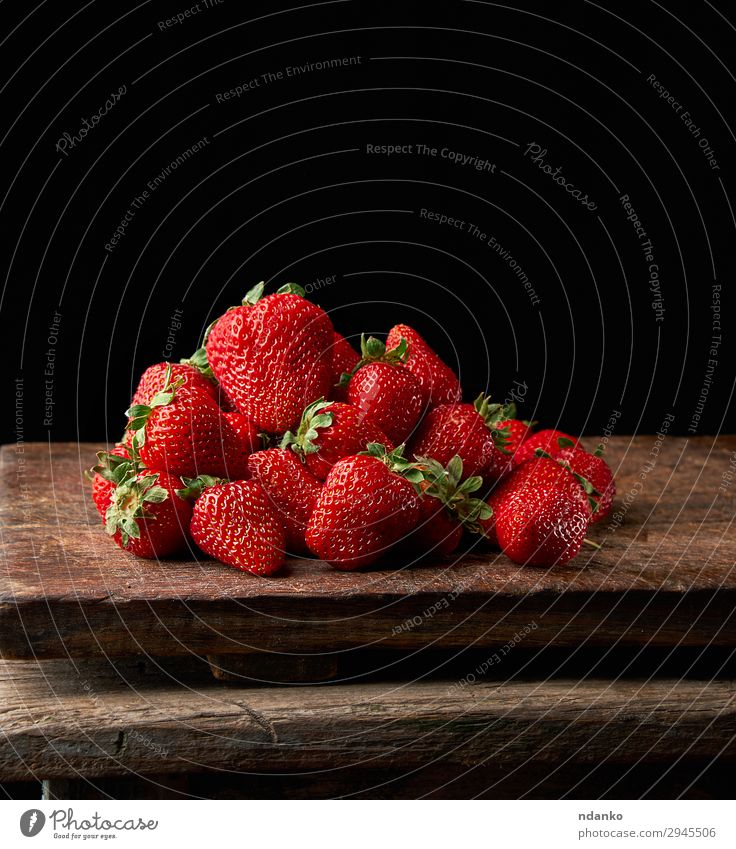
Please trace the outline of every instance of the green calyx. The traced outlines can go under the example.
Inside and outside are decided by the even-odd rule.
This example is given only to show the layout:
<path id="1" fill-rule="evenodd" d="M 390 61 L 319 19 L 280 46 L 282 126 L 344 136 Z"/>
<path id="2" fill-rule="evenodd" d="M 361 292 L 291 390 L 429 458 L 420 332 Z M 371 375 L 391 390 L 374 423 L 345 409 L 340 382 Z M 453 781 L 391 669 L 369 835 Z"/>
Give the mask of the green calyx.
<path id="1" fill-rule="evenodd" d="M 164 387 L 153 397 L 148 405 L 133 405 L 126 411 L 129 421 L 126 429 L 134 432 L 132 443 L 134 454 L 145 442 L 145 427 L 152 412 L 156 408 L 169 404 L 175 397 L 176 391 L 184 381 L 180 378 L 172 383 L 171 379 L 172 375 L 171 365 L 167 364 L 164 383 Z"/>
<path id="2" fill-rule="evenodd" d="M 105 514 L 105 530 L 110 536 L 120 531 L 122 547 L 127 547 L 131 539 L 140 539 L 139 519 L 155 519 L 154 515 L 146 508 L 146 504 L 161 503 L 169 497 L 167 490 L 157 485 L 158 473 L 153 473 L 145 476 L 125 479 L 113 491 L 111 503 Z"/>
<path id="3" fill-rule="evenodd" d="M 538 448 L 534 451 L 536 456 L 552 460 L 567 470 L 575 479 L 583 489 L 587 496 L 589 504 L 593 513 L 597 512 L 599 505 L 598 499 L 602 495 L 587 478 L 573 470 L 569 463 L 565 460 L 554 458 L 542 448 Z M 563 442 L 573 444 L 570 440 L 564 439 L 559 439 L 560 447 L 569 447 L 561 445 Z"/>
<path id="4" fill-rule="evenodd" d="M 183 499 L 198 498 L 206 488 L 224 484 L 230 482 L 226 479 L 207 475 L 200 475 L 193 478 L 182 477 L 182 481 L 185 487 L 175 490 L 176 495 Z"/>
<path id="5" fill-rule="evenodd" d="M 261 281 L 250 289 L 246 294 L 242 301 L 242 306 L 253 306 L 262 298 L 265 287 L 265 282 Z M 300 297 L 305 297 L 306 293 L 304 288 L 295 283 L 287 283 L 277 289 L 276 294 L 294 294 Z"/>
<path id="6" fill-rule="evenodd" d="M 367 338 L 362 333 L 361 338 L 361 358 L 351 371 L 343 373 L 337 385 L 342 388 L 346 387 L 353 376 L 362 366 L 375 362 L 380 362 L 392 365 L 401 365 L 407 361 L 409 353 L 409 345 L 407 340 L 402 337 L 396 347 L 387 350 L 384 342 L 372 336 Z"/>
<path id="7" fill-rule="evenodd" d="M 439 500 L 453 517 L 460 521 L 472 533 L 482 533 L 480 522 L 489 519 L 492 515 L 492 508 L 484 500 L 473 497 L 473 493 L 477 492 L 484 484 L 481 476 L 472 476 L 462 481 L 463 462 L 459 455 L 455 455 L 445 467 L 431 457 L 417 457 L 417 464 L 421 467 L 425 483 L 424 495 Z"/>
<path id="8" fill-rule="evenodd" d="M 135 477 L 142 468 L 138 462 L 136 455 L 125 457 L 109 452 L 97 452 L 98 463 L 89 470 L 87 477 L 91 479 L 98 474 L 107 481 L 117 486 L 130 479 Z"/>
<path id="9" fill-rule="evenodd" d="M 261 281 L 248 291 L 242 301 L 242 306 L 254 306 L 260 299 L 262 297 L 265 286 L 265 282 Z"/>
<path id="10" fill-rule="evenodd" d="M 332 425 L 333 421 L 332 413 L 323 411 L 332 403 L 321 398 L 306 407 L 304 411 L 296 434 L 290 431 L 285 432 L 280 444 L 281 449 L 290 448 L 303 459 L 306 454 L 316 453 L 320 447 L 314 443 L 319 435 L 318 430 Z"/>
<path id="11" fill-rule="evenodd" d="M 206 340 L 214 323 L 207 328 L 203 342 L 202 347 L 198 348 L 189 358 L 180 359 L 181 364 L 189 365 L 195 367 L 207 378 L 214 380 L 214 374 L 209 364 L 205 346 Z"/>
<path id="12" fill-rule="evenodd" d="M 413 484 L 418 493 L 421 493 L 421 485 L 425 478 L 419 464 L 406 459 L 403 452 L 405 447 L 403 444 L 389 452 L 382 443 L 372 442 L 367 444 L 366 450 L 359 454 L 373 457 L 381 461 L 393 472 L 404 478 Z"/>
<path id="13" fill-rule="evenodd" d="M 473 406 L 491 432 L 493 436 L 495 446 L 504 453 L 510 453 L 506 447 L 510 432 L 508 426 L 498 427 L 502 423 L 516 417 L 516 405 L 512 402 L 508 404 L 498 403 L 492 403 L 490 397 L 481 392 L 474 402 Z"/>
<path id="14" fill-rule="evenodd" d="M 276 294 L 292 294 L 296 295 L 300 297 L 305 297 L 306 293 L 305 289 L 298 284 L 294 283 L 288 283 L 278 288 Z"/>

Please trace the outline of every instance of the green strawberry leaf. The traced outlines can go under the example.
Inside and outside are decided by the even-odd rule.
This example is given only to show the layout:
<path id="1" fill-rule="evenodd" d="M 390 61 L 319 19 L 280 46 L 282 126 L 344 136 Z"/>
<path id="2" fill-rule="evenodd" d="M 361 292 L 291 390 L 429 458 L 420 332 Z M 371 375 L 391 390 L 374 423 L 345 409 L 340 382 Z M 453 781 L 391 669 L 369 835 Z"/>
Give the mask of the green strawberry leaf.
<path id="1" fill-rule="evenodd" d="M 299 285 L 295 283 L 288 283 L 277 289 L 277 294 L 293 294 L 297 295 L 301 297 L 305 297 L 306 293 L 305 289 Z"/>
<path id="2" fill-rule="evenodd" d="M 214 375 L 208 361 L 205 345 L 206 340 L 209 334 L 209 331 L 214 323 L 205 331 L 205 339 L 202 346 L 195 351 L 189 358 L 180 359 L 181 364 L 191 365 L 196 368 L 206 377 L 210 379 L 214 379 Z"/>
<path id="3" fill-rule="evenodd" d="M 453 487 L 457 487 L 462 477 L 463 467 L 463 462 L 460 456 L 457 454 L 451 458 L 447 465 L 447 471 L 448 481 Z"/>
<path id="4" fill-rule="evenodd" d="M 567 437 L 558 437 L 557 440 L 559 448 L 562 449 L 573 447 L 575 446 L 575 442 Z"/>
<path id="5" fill-rule="evenodd" d="M 262 297 L 265 286 L 265 282 L 261 281 L 251 288 L 246 294 L 242 301 L 242 306 L 254 306 L 260 299 Z"/>
<path id="6" fill-rule="evenodd" d="M 200 475 L 193 478 L 182 477 L 182 481 L 185 487 L 175 490 L 175 494 L 181 499 L 197 498 L 206 488 L 227 483 L 227 479 L 206 475 Z"/>
<path id="7" fill-rule="evenodd" d="M 408 359 L 409 344 L 407 340 L 402 337 L 397 346 L 388 351 L 384 351 L 383 361 L 396 364 L 405 363 Z"/>
<path id="8" fill-rule="evenodd" d="M 307 454 L 319 452 L 319 446 L 315 442 L 319 436 L 319 429 L 324 429 L 331 426 L 333 422 L 333 413 L 323 411 L 333 403 L 321 398 L 305 407 L 296 435 L 290 431 L 285 432 L 280 444 L 281 449 L 291 448 L 298 455 L 303 457 Z"/>

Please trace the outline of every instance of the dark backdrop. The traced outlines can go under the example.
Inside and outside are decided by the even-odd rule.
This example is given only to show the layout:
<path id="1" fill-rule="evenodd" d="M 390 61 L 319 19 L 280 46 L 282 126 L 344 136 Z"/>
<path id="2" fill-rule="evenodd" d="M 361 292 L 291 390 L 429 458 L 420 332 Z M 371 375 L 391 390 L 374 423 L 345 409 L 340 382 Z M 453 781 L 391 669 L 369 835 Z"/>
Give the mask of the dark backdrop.
<path id="1" fill-rule="evenodd" d="M 729 334 L 736 230 L 733 207 L 735 13 L 727 4 L 693 3 L 366 3 L 344 0 L 303 5 L 267 3 L 50 3 L 39 6 L 7 0 L 1 7 L 2 126 L 3 376 L 17 415 L 6 418 L 7 439 L 97 439 L 118 436 L 133 382 L 148 363 L 190 354 L 208 322 L 262 278 L 273 288 L 290 279 L 307 285 L 344 335 L 386 332 L 397 320 L 414 324 L 460 372 L 468 399 L 484 388 L 504 398 L 518 382 L 528 389 L 523 414 L 574 431 L 654 432 L 713 433 L 733 427 L 734 343 Z M 404 146 L 391 156 L 371 146 Z"/>

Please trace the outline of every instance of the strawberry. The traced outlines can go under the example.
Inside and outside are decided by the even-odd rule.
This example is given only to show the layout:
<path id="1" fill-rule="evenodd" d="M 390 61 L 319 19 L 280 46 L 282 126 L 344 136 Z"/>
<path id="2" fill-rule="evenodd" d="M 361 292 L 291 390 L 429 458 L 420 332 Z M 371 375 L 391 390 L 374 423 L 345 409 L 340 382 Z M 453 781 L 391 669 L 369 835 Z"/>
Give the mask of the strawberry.
<path id="1" fill-rule="evenodd" d="M 201 478 L 197 481 L 187 481 L 186 494 L 196 493 L 197 485 L 206 487 L 195 501 L 190 526 L 191 537 L 205 553 L 225 564 L 261 576 L 272 575 L 280 569 L 284 561 L 285 538 L 284 531 L 271 499 L 259 481 L 252 480 L 227 483 L 217 482 L 210 486 L 212 479 Z"/>
<path id="2" fill-rule="evenodd" d="M 396 444 L 404 442 L 411 433 L 422 413 L 422 390 L 418 380 L 403 364 L 408 348 L 405 340 L 391 351 L 386 351 L 385 344 L 373 337 L 362 337 L 361 343 L 362 357 L 351 374 L 344 373 L 340 386 L 347 386 L 348 402 L 366 413 L 366 418 L 378 427 Z"/>
<path id="3" fill-rule="evenodd" d="M 331 402 L 321 399 L 306 407 L 296 434 L 288 430 L 281 442 L 281 448 L 289 448 L 302 458 L 312 475 L 321 480 L 325 479 L 335 462 L 343 458 L 364 451 L 371 442 L 381 443 L 391 450 L 395 447 L 378 427 L 366 418 L 366 414 L 358 408 L 341 402 Z"/>
<path id="4" fill-rule="evenodd" d="M 421 505 L 422 512 L 418 525 L 402 544 L 402 548 L 423 553 L 435 553 L 445 557 L 452 554 L 460 543 L 464 527 L 476 532 L 480 529 L 479 522 L 489 520 L 492 509 L 484 502 L 471 495 L 483 486 L 483 480 L 478 476 L 463 479 L 463 465 L 460 457 L 456 454 L 445 468 L 432 458 L 418 458 L 418 465 L 426 479 L 419 485 L 422 492 Z"/>
<path id="5" fill-rule="evenodd" d="M 399 449 L 388 454 L 382 446 L 370 443 L 368 453 L 343 458 L 333 466 L 318 497 L 307 528 L 306 541 L 313 553 L 340 570 L 353 571 L 374 562 L 415 527 L 421 515 L 421 509 L 419 497 L 409 477 L 420 483 L 422 474 L 403 458 Z"/>
<path id="6" fill-rule="evenodd" d="M 272 448 L 251 454 L 248 460 L 248 469 L 252 478 L 260 482 L 270 499 L 273 509 L 277 514 L 285 530 L 286 544 L 290 552 L 302 554 L 307 551 L 304 535 L 308 521 L 321 488 L 321 482 L 311 474 L 293 452 L 280 448 Z"/>
<path id="7" fill-rule="evenodd" d="M 331 387 L 328 394 L 332 400 L 347 401 L 347 388 L 339 385 L 343 373 L 351 373 L 361 359 L 359 355 L 344 337 L 334 330 L 333 342 L 330 350 L 324 356 L 331 356 L 331 366 L 332 372 Z"/>
<path id="8" fill-rule="evenodd" d="M 201 391 L 210 396 L 214 401 L 218 401 L 218 388 L 214 381 L 206 376 L 196 367 L 188 362 L 174 363 L 162 362 L 148 367 L 143 373 L 131 402 L 131 406 L 150 404 L 153 398 L 164 389 L 168 374 L 170 383 L 176 382 L 180 386 Z"/>
<path id="9" fill-rule="evenodd" d="M 400 324 L 393 327 L 387 336 L 386 347 L 389 350 L 397 348 L 403 338 L 408 344 L 408 355 L 405 361 L 406 368 L 414 374 L 420 385 L 422 393 L 422 406 L 425 410 L 437 405 L 458 403 L 461 399 L 462 393 L 459 381 L 453 370 L 446 365 L 417 331 L 405 324 Z"/>
<path id="10" fill-rule="evenodd" d="M 92 496 L 98 512 L 103 519 L 110 504 L 113 492 L 117 484 L 132 473 L 134 462 L 131 458 L 127 446 L 118 444 L 109 452 L 97 452 L 98 464 L 86 473 L 93 483 Z"/>
<path id="11" fill-rule="evenodd" d="M 498 422 L 497 426 L 498 430 L 503 432 L 505 437 L 504 446 L 507 452 L 511 455 L 515 453 L 524 441 L 532 435 L 533 423 L 516 419 L 516 407 L 513 402 L 507 405 L 507 413 L 511 418 Z"/>
<path id="12" fill-rule="evenodd" d="M 323 356 L 334 340 L 334 331 L 328 315 L 320 308 L 303 298 L 304 290 L 293 284 L 287 284 L 275 294 L 260 298 L 265 284 L 261 283 L 248 292 L 241 306 L 230 309 L 210 327 L 205 344 L 208 361 L 224 392 L 259 429 L 273 433 L 279 433 L 295 426 L 304 407 L 316 399 L 328 394 L 332 380 L 332 365 L 329 357 Z"/>
<path id="13" fill-rule="evenodd" d="M 189 523 L 192 513 L 191 503 L 176 494 L 176 490 L 182 485 L 181 479 L 165 472 L 152 472 L 146 469 L 137 471 L 131 466 L 131 473 L 114 485 L 110 493 L 109 503 L 104 516 L 105 530 L 120 547 L 140 557 L 154 559 L 169 557 L 183 552 L 187 547 Z"/>
<path id="14" fill-rule="evenodd" d="M 589 481 L 595 491 L 590 494 L 596 506 L 591 519 L 591 523 L 596 523 L 607 517 L 611 511 L 616 489 L 612 471 L 599 452 L 591 454 L 579 448 L 569 446 L 560 452 L 558 459 L 569 467 L 572 471 Z"/>
<path id="15" fill-rule="evenodd" d="M 473 404 L 468 403 L 440 405 L 431 410 L 422 423 L 410 446 L 409 453 L 414 456 L 431 457 L 445 467 L 456 454 L 462 458 L 465 476 L 470 477 L 481 475 L 487 484 L 496 478 L 503 466 L 502 448 L 504 434 L 498 430 L 498 422 L 508 419 L 507 409 L 503 404 L 490 404 L 490 399 L 481 393 Z"/>
<path id="16" fill-rule="evenodd" d="M 516 405 L 512 402 L 506 405 L 505 413 L 510 418 L 498 422 L 495 426 L 502 438 L 503 451 L 497 446 L 484 478 L 489 482 L 498 483 L 506 478 L 514 468 L 514 454 L 518 448 L 530 434 L 533 423 L 519 420 L 515 418 L 516 412 Z"/>
<path id="17" fill-rule="evenodd" d="M 165 384 L 163 390 L 152 398 L 150 404 L 133 406 L 126 412 L 129 417 L 128 429 L 134 432 L 133 447 L 146 467 L 155 470 L 193 477 L 198 474 L 239 477 L 247 477 L 247 456 L 261 446 L 256 427 L 239 413 L 223 413 L 212 398 L 201 391 L 180 386 L 178 382 Z"/>
<path id="18" fill-rule="evenodd" d="M 523 486 L 507 496 L 507 501 L 497 508 L 495 530 L 500 548 L 514 563 L 530 565 L 547 566 L 564 564 L 577 555 L 585 539 L 590 517 L 590 510 L 582 488 L 570 489 L 547 483 L 543 483 L 533 486 Z"/>
<path id="19" fill-rule="evenodd" d="M 556 488 L 575 501 L 580 501 L 581 494 L 585 501 L 585 512 L 590 521 L 592 511 L 591 496 L 586 497 L 590 484 L 586 481 L 573 473 L 561 463 L 549 457 L 536 457 L 516 468 L 490 496 L 487 502 L 493 514 L 487 519 L 479 523 L 486 538 L 492 543 L 499 544 L 496 526 L 497 521 L 503 515 L 510 504 L 514 504 L 516 499 L 523 500 L 524 494 L 536 488 Z"/>
<path id="20" fill-rule="evenodd" d="M 566 448 L 576 446 L 582 447 L 577 439 L 559 430 L 548 429 L 539 431 L 527 437 L 517 449 L 514 455 L 513 464 L 517 466 L 536 456 L 536 449 L 541 449 L 553 458 L 559 456 L 560 452 Z"/>

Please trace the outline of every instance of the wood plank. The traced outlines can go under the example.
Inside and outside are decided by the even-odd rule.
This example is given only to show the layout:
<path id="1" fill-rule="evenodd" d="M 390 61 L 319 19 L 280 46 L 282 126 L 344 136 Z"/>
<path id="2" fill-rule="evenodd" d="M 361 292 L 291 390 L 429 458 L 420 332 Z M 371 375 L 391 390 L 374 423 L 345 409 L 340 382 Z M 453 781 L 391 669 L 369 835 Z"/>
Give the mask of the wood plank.
<path id="1" fill-rule="evenodd" d="M 267 652 L 303 654 L 346 651 L 362 646 L 405 651 L 425 646 L 450 647 L 501 645 L 522 632 L 525 645 L 736 645 L 736 541 L 733 530 L 736 483 L 736 437 L 696 438 L 617 437 L 609 442 L 608 458 L 618 474 L 620 524 L 605 521 L 590 531 L 603 549 L 586 551 L 566 567 L 547 570 L 516 566 L 501 555 L 477 543 L 461 556 L 432 563 L 406 563 L 397 556 L 365 573 L 341 573 L 318 561 L 291 560 L 282 575 L 263 580 L 206 560 L 147 562 L 118 551 L 104 536 L 82 473 L 100 446 L 68 444 L 6 446 L 0 456 L 0 653 L 7 658 L 86 656 L 102 652 L 111 657 L 144 652 L 155 655 Z"/>
<path id="2" fill-rule="evenodd" d="M 0 662 L 0 776 L 4 781 L 61 777 L 177 773 L 202 771 L 267 773 L 352 768 L 380 771 L 421 769 L 439 762 L 462 773 L 488 763 L 503 771 L 533 766 L 542 771 L 573 763 L 591 769 L 613 764 L 672 763 L 682 759 L 736 758 L 736 688 L 733 681 L 596 679 L 499 682 L 485 678 L 461 687 L 456 680 L 389 681 L 360 684 L 263 687 L 227 685 L 211 680 L 186 688 L 168 672 L 131 662 Z"/>

